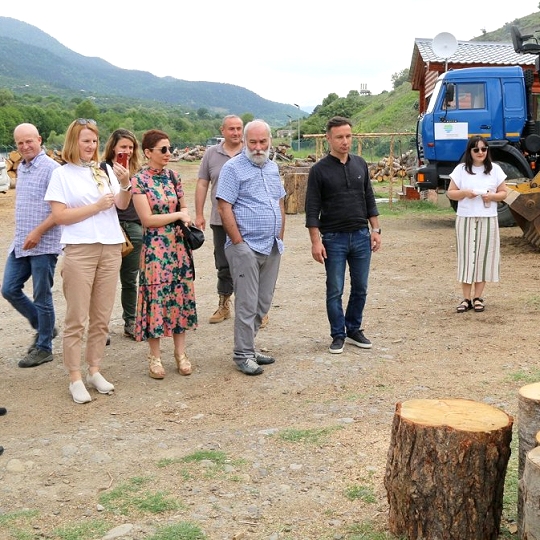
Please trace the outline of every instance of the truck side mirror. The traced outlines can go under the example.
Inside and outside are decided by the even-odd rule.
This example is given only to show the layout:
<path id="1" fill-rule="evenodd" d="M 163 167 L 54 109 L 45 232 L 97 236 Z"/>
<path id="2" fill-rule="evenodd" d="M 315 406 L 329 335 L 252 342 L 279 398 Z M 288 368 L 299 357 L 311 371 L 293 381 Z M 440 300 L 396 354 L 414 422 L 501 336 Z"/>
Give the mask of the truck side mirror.
<path id="1" fill-rule="evenodd" d="M 448 105 L 454 101 L 455 97 L 455 85 L 451 83 L 450 83 L 446 85 L 445 100 L 445 104 L 447 108 L 449 106 Z"/>

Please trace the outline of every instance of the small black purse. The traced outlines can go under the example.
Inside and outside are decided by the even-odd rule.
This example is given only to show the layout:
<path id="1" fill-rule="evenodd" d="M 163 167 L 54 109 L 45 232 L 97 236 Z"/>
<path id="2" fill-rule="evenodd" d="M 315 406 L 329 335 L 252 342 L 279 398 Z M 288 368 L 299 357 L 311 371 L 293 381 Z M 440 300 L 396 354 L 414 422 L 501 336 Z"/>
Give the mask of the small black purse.
<path id="1" fill-rule="evenodd" d="M 191 250 L 196 250 L 200 248 L 204 243 L 205 239 L 204 232 L 200 229 L 193 225 L 188 226 L 181 220 L 179 220 L 175 223 L 181 228 L 183 235 L 185 241 Z"/>

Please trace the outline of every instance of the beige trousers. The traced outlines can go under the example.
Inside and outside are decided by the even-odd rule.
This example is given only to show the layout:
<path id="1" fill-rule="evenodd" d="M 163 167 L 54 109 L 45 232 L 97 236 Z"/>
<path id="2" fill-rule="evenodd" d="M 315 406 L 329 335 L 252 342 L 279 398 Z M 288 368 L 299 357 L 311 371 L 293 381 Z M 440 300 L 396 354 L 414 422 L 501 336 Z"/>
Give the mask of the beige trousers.
<path id="1" fill-rule="evenodd" d="M 85 360 L 89 367 L 99 367 L 104 354 L 108 332 L 108 327 L 114 303 L 121 261 L 121 244 L 107 245 L 97 243 L 95 244 L 70 244 L 65 247 L 63 267 L 61 271 L 63 282 L 63 291 L 66 302 L 66 311 L 63 336 L 63 353 L 64 365 L 69 372 L 81 371 L 81 361 L 82 345 L 87 322 L 88 328 L 85 355 Z"/>

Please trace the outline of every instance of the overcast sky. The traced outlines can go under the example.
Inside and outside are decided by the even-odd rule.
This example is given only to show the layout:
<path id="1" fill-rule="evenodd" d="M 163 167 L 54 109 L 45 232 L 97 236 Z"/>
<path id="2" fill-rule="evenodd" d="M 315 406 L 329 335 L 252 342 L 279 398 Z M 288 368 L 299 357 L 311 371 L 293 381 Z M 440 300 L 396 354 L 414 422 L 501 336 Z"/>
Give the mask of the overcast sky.
<path id="1" fill-rule="evenodd" d="M 494 0 L 487 2 L 464 0 L 445 2 L 430 0 L 380 0 L 367 3 L 354 0 L 317 4 L 312 1 L 271 2 L 225 1 L 220 0 L 123 2 L 98 0 L 88 2 L 28 0 L 22 3 L 3 2 L 0 15 L 17 19 L 35 26 L 79 54 L 101 58 L 118 67 L 146 71 L 158 76 L 170 76 L 191 81 L 207 81 L 234 84 L 248 89 L 269 100 L 308 107 L 318 105 L 331 92 L 345 97 L 350 90 L 368 88 L 374 95 L 392 89 L 391 76 L 410 66 L 415 38 L 432 38 L 442 32 L 452 33 L 458 40 L 468 40 L 482 34 L 482 30 L 493 31 L 514 20 L 538 11 L 539 0 Z"/>

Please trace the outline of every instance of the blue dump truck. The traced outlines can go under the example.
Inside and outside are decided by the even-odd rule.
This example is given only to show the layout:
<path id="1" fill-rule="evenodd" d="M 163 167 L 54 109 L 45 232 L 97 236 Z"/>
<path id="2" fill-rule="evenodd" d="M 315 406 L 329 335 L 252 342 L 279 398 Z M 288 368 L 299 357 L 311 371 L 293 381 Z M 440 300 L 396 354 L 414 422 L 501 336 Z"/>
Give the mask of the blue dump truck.
<path id="1" fill-rule="evenodd" d="M 534 71 L 516 66 L 505 67 L 484 67 L 457 69 L 440 74 L 426 110 L 418 119 L 416 139 L 417 152 L 420 165 L 415 174 L 414 182 L 417 189 L 422 190 L 432 189 L 441 192 L 446 191 L 450 181 L 449 174 L 463 158 L 468 137 L 481 134 L 489 144 L 492 160 L 498 163 L 507 175 L 508 196 L 505 202 L 498 205 L 500 226 L 520 225 L 528 242 L 540 248 L 540 173 L 540 143 L 540 125 L 535 116 L 538 108 L 536 96 L 532 93 Z M 517 50 L 515 42 L 516 52 L 533 52 L 540 55 L 540 45 L 536 45 L 534 50 Z M 451 201 L 455 210 L 457 202 Z"/>

